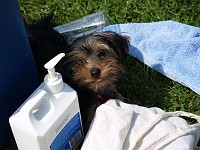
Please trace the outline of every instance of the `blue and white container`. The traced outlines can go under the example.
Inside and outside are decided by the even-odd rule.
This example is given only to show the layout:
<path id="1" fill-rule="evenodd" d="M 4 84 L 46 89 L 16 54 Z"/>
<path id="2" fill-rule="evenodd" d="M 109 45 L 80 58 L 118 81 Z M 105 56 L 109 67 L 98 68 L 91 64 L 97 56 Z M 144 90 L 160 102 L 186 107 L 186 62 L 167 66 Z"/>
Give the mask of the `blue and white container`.
<path id="1" fill-rule="evenodd" d="M 48 62 L 45 66 L 49 74 L 45 76 L 44 81 L 28 99 L 24 103 L 21 107 L 17 109 L 15 113 L 10 117 L 9 121 L 19 150 L 72 150 L 76 148 L 83 139 L 83 133 L 80 112 L 77 93 L 73 89 L 63 82 L 62 77 L 59 73 L 55 72 L 54 67 L 58 62 L 65 54 L 61 53 Z"/>

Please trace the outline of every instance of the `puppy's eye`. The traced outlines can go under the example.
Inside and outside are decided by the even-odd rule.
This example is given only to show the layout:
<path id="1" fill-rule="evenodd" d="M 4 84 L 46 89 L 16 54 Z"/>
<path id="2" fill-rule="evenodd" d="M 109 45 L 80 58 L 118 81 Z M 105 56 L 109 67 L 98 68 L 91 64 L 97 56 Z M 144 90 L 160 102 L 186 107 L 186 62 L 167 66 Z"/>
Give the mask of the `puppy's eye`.
<path id="1" fill-rule="evenodd" d="M 97 54 L 98 57 L 102 59 L 105 58 L 106 54 L 106 52 L 101 52 Z"/>

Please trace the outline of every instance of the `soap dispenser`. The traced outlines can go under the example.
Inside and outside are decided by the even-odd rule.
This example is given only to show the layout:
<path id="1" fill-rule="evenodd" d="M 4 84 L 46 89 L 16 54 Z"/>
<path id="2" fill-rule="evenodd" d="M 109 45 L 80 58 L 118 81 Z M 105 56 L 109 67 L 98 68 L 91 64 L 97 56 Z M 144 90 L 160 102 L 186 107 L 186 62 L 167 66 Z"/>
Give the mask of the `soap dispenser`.
<path id="1" fill-rule="evenodd" d="M 66 55 L 64 53 L 60 53 L 62 54 L 59 54 L 48 62 L 49 63 L 47 63 L 43 66 L 47 69 L 48 73 L 45 77 L 44 80 L 46 90 L 50 93 L 58 93 L 62 91 L 64 84 L 63 86 L 63 82 L 61 74 L 57 72 L 55 72 L 55 67 L 54 69 L 55 65 Z"/>
<path id="2" fill-rule="evenodd" d="M 19 150 L 73 150 L 79 145 L 83 138 L 83 132 L 81 120 L 80 110 L 78 101 L 78 97 L 76 91 L 70 87 L 70 86 L 63 82 L 61 74 L 55 71 L 55 65 L 65 56 L 64 52 L 56 56 L 43 66 L 47 69 L 48 73 L 45 77 L 43 82 L 29 97 L 14 113 L 9 119 L 9 122 L 15 139 Z"/>

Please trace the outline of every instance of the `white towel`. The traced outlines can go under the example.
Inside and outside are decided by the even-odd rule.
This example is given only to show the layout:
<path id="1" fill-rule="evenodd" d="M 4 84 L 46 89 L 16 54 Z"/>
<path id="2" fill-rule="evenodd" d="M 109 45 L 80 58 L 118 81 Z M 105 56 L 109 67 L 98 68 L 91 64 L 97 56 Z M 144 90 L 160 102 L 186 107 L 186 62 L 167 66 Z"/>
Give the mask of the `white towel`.
<path id="1" fill-rule="evenodd" d="M 101 106 L 97 108 L 97 109 L 94 120 L 93 119 L 92 125 L 85 139 L 84 143 L 82 147 L 82 150 L 107 150 L 105 149 L 114 150 L 121 150 L 123 146 L 123 143 L 129 131 L 129 130 L 134 113 L 135 112 L 131 109 L 127 108 L 121 108 L 116 105 L 111 104 L 115 101 L 110 101 Z"/>
<path id="2" fill-rule="evenodd" d="M 121 107 L 117 106 L 115 100 L 110 100 L 98 107 L 96 112 L 95 117 L 90 127 L 90 129 L 86 137 L 81 149 L 84 150 L 160 150 L 158 149 L 167 150 L 192 150 L 196 148 L 200 135 L 200 123 L 190 125 L 183 119 L 177 116 L 184 116 L 194 118 L 198 121 L 200 121 L 200 117 L 196 115 L 190 113 L 182 112 L 165 112 L 158 108 L 148 108 L 135 105 L 126 104 L 119 101 Z"/>

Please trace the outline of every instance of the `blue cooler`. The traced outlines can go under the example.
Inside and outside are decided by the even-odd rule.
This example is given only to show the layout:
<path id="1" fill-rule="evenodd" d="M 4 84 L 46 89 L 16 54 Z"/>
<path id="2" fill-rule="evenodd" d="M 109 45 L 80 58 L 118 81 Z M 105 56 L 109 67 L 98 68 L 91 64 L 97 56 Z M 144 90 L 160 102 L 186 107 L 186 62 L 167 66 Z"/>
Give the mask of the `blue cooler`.
<path id="1" fill-rule="evenodd" d="M 36 88 L 38 83 L 37 82 L 37 72 L 30 46 L 28 40 L 20 11 L 17 0 L 2 0 L 0 7 L 0 20 L 1 18 L 0 27 L 0 150 L 12 135 L 12 133 L 9 124 L 9 118 L 11 115 L 26 99 Z"/>

